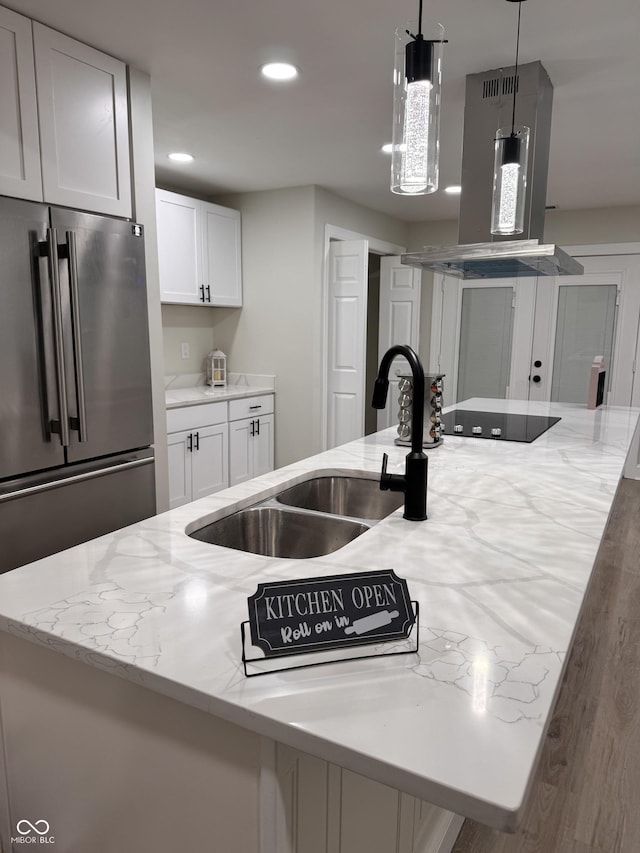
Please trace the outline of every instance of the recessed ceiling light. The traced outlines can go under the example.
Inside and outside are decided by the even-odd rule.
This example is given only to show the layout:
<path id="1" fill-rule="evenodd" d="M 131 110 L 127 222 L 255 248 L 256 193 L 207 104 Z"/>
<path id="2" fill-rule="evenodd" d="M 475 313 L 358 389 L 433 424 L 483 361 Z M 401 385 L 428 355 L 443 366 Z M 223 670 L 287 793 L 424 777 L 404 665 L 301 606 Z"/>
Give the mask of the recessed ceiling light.
<path id="1" fill-rule="evenodd" d="M 183 152 L 174 152 L 168 154 L 168 158 L 173 161 L 180 162 L 188 162 L 193 161 L 194 158 L 193 155 Z"/>
<path id="2" fill-rule="evenodd" d="M 298 74 L 298 69 L 292 64 L 280 62 L 273 62 L 261 66 L 261 73 L 267 78 L 280 81 L 294 79 Z"/>
<path id="3" fill-rule="evenodd" d="M 461 186 L 457 185 L 453 185 L 445 187 L 445 192 L 449 194 L 460 194 L 461 192 Z"/>

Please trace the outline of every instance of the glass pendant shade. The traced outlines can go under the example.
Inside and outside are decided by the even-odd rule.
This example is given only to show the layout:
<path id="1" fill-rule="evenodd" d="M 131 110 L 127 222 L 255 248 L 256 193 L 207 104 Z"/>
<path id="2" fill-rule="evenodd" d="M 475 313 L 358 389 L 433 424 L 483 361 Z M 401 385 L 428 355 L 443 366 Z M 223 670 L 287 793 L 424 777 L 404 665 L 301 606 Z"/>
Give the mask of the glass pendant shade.
<path id="1" fill-rule="evenodd" d="M 395 50 L 391 180 L 391 191 L 400 194 L 414 195 L 434 192 L 438 187 L 439 159 L 439 129 L 444 28 L 440 25 L 435 26 L 435 32 L 428 38 L 421 34 L 412 36 L 416 31 L 415 24 L 409 24 L 396 30 Z"/>
<path id="2" fill-rule="evenodd" d="M 529 141 L 530 132 L 528 126 L 513 127 L 498 129 L 495 140 L 495 149 L 491 227 L 491 234 L 499 236 L 515 235 L 524 232 L 524 219 Z"/>

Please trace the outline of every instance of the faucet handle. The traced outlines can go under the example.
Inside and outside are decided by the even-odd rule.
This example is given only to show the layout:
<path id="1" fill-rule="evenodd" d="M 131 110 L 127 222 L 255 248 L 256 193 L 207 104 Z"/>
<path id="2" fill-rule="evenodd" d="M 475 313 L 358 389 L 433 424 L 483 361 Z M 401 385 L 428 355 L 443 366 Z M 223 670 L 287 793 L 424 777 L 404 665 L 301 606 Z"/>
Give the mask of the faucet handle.
<path id="1" fill-rule="evenodd" d="M 389 490 L 390 487 L 391 475 L 387 473 L 388 455 L 385 451 L 383 454 L 381 475 L 380 478 L 380 490 Z"/>

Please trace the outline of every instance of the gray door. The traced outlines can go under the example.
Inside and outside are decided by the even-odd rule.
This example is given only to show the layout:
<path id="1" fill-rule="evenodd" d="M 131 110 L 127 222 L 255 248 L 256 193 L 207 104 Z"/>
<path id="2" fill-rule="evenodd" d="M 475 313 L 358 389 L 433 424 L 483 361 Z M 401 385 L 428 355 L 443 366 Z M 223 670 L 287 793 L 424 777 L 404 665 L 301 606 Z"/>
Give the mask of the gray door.
<path id="1" fill-rule="evenodd" d="M 52 422 L 59 421 L 58 390 L 56 380 L 54 344 L 51 332 L 51 294 L 46 258 L 38 259 L 38 242 L 45 239 L 48 220 L 48 207 L 39 204 L 0 197 L 0 479 L 19 476 L 28 472 L 54 467 L 64 463 L 64 452 L 59 435 L 52 432 Z"/>
<path id="2" fill-rule="evenodd" d="M 513 307 L 514 291 L 513 286 L 499 286 L 481 288 L 463 287 L 462 294 L 457 390 L 457 400 L 463 400 L 476 397 L 506 399 L 510 380 L 512 360 L 513 320 Z"/>
<path id="3" fill-rule="evenodd" d="M 72 462 L 147 446 L 152 442 L 151 389 L 143 238 L 134 234 L 138 227 L 129 222 L 57 208 L 51 208 L 51 224 L 57 231 L 61 288 L 64 300 L 65 325 L 64 329 L 68 403 L 71 428 L 67 459 Z"/>

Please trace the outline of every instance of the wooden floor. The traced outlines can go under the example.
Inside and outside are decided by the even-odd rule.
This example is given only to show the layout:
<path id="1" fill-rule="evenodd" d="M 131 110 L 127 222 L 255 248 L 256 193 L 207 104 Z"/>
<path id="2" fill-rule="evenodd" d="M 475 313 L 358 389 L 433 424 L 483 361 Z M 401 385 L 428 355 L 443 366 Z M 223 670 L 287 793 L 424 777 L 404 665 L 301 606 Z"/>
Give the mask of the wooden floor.
<path id="1" fill-rule="evenodd" d="M 620 484 L 579 626 L 524 818 L 516 834 L 500 833 L 467 819 L 452 853 L 640 853 L 640 481 L 624 480 Z"/>

